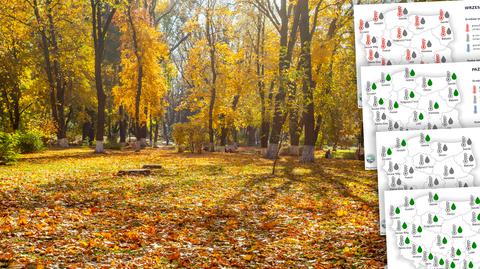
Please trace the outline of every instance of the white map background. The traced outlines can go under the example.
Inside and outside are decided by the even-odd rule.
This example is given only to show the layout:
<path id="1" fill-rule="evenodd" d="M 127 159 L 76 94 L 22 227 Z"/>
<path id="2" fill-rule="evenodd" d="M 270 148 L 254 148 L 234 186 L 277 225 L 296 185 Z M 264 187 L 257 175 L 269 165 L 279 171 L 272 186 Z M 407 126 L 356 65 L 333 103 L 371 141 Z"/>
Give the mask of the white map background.
<path id="1" fill-rule="evenodd" d="M 363 116 L 366 169 L 377 169 L 376 141 L 375 132 L 437 129 L 442 129 L 466 127 L 480 127 L 480 119 L 477 104 L 480 100 L 480 83 L 478 79 L 480 72 L 474 71 L 480 64 L 474 63 L 452 63 L 439 65 L 409 65 L 374 67 L 365 67 L 362 77 L 364 97 Z"/>
<path id="2" fill-rule="evenodd" d="M 480 188 L 464 188 L 460 193 L 454 189 L 399 191 L 390 191 L 386 197 L 386 205 L 389 209 L 389 214 L 387 220 L 387 235 L 388 269 L 397 269 L 424 268 L 428 269 L 451 268 L 480 268 Z"/>
<path id="3" fill-rule="evenodd" d="M 384 208 L 385 191 L 394 190 L 428 189 L 449 188 L 462 188 L 476 186 L 480 186 L 480 173 L 478 167 L 477 158 L 480 154 L 480 129 L 465 128 L 460 132 L 456 129 L 378 133 L 378 155 L 381 156 L 379 160 L 378 179 L 380 214 L 380 228 L 382 235 L 385 231 L 385 217 L 388 213 Z"/>
<path id="4" fill-rule="evenodd" d="M 373 66 L 407 64 L 456 62 L 460 61 L 477 60 L 480 55 L 478 51 L 467 51 L 467 43 L 465 22 L 467 17 L 464 6 L 476 3 L 473 1 L 452 1 L 421 3 L 358 5 L 354 7 L 357 76 L 359 87 L 362 83 L 360 66 Z M 362 99 L 362 89 L 358 87 L 358 101 L 360 108 L 363 104 Z"/>

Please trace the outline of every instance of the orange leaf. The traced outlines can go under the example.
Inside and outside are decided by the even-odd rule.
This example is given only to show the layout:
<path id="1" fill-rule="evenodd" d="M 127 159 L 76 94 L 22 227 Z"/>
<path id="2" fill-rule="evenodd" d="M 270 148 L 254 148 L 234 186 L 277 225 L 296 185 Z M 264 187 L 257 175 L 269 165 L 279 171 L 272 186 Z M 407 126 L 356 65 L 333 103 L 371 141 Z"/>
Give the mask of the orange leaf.
<path id="1" fill-rule="evenodd" d="M 178 249 L 175 249 L 171 254 L 166 257 L 171 261 L 176 260 L 178 260 L 180 257 L 180 253 Z"/>

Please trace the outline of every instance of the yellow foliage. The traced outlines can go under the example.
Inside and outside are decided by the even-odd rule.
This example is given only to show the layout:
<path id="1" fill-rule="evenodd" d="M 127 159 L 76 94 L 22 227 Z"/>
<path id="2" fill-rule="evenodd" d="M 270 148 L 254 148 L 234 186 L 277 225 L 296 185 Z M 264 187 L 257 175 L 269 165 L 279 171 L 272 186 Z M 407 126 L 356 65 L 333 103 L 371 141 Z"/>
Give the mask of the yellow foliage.
<path id="1" fill-rule="evenodd" d="M 157 117 L 162 116 L 165 105 L 164 97 L 168 90 L 167 71 L 172 68 L 167 64 L 169 52 L 167 45 L 162 40 L 161 34 L 150 23 L 145 13 L 147 11 L 139 9 L 132 14 L 138 41 L 139 53 L 143 70 L 141 95 L 140 104 L 140 121 L 146 121 L 149 116 Z M 138 80 L 138 62 L 134 50 L 132 38 L 132 30 L 126 21 L 125 17 L 120 20 L 120 29 L 122 33 L 121 43 L 122 41 L 121 61 L 122 69 L 119 74 L 120 84 L 113 88 L 113 92 L 114 100 L 117 105 L 123 105 L 131 116 L 135 114 L 135 100 L 137 92 Z"/>
<path id="2" fill-rule="evenodd" d="M 207 143 L 207 129 L 203 126 L 201 122 L 197 121 L 186 123 L 178 123 L 173 126 L 173 131 L 172 135 L 177 145 L 178 152 L 183 152 L 184 148 L 188 148 L 191 152 L 202 153 L 203 145 Z"/>

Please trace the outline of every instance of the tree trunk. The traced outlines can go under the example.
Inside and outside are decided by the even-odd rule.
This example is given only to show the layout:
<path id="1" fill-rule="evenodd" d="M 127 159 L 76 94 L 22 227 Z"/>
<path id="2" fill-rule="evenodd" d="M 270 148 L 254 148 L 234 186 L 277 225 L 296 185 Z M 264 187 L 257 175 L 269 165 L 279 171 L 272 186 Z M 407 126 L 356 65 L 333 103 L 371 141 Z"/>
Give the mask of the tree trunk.
<path id="1" fill-rule="evenodd" d="M 135 97 L 135 115 L 134 115 L 136 130 L 136 144 L 135 151 L 140 151 L 146 142 L 146 122 L 140 122 L 140 108 L 142 92 L 143 72 L 143 67 L 142 58 L 139 49 L 137 33 L 136 29 L 131 13 L 131 5 L 129 4 L 127 11 L 127 16 L 132 36 L 132 40 L 134 53 L 136 57 L 137 63 L 137 87 Z"/>
<path id="2" fill-rule="evenodd" d="M 87 142 L 87 145 L 89 145 L 91 141 L 90 140 L 90 136 L 91 124 L 88 120 L 87 122 L 84 122 L 82 126 L 82 143 L 85 142 Z"/>
<path id="3" fill-rule="evenodd" d="M 301 0 L 299 5 L 301 6 L 301 15 L 299 29 L 300 27 L 301 47 L 302 75 L 302 87 L 304 99 L 304 108 L 303 117 L 305 132 L 304 145 L 302 155 L 300 159 L 301 162 L 308 163 L 314 162 L 315 156 L 314 157 L 315 149 L 315 122 L 313 94 L 314 89 L 312 73 L 311 52 L 311 45 L 312 37 L 310 27 L 309 4 L 309 0 Z"/>
<path id="4" fill-rule="evenodd" d="M 298 156 L 300 152 L 299 148 L 300 140 L 300 135 L 301 131 L 299 127 L 298 111 L 297 108 L 293 107 L 291 109 L 290 107 L 289 120 L 289 131 L 290 141 L 289 154 L 294 156 Z"/>
<path id="5" fill-rule="evenodd" d="M 20 126 L 20 99 L 21 93 L 20 89 L 17 84 L 13 87 L 13 91 L 9 93 L 5 88 L 2 93 L 4 101 L 8 115 L 9 122 L 11 127 L 14 132 L 18 130 Z"/>
<path id="6" fill-rule="evenodd" d="M 13 103 L 13 108 L 12 127 L 13 131 L 15 132 L 20 129 L 20 124 L 21 116 L 20 107 L 21 91 L 19 86 L 17 85 L 19 84 L 15 84 L 14 88 L 13 99 L 12 97 Z"/>
<path id="7" fill-rule="evenodd" d="M 232 139 L 232 143 L 235 145 L 233 146 L 238 146 L 238 131 L 236 127 L 232 127 L 231 129 Z"/>
<path id="8" fill-rule="evenodd" d="M 97 100 L 98 105 L 97 106 L 97 115 L 96 138 L 96 146 L 95 153 L 105 153 L 104 146 L 104 137 L 105 115 L 105 110 L 106 96 L 103 90 L 101 70 L 101 64 L 95 67 L 96 78 Z"/>
<path id="9" fill-rule="evenodd" d="M 164 138 L 167 146 L 168 146 L 170 141 L 169 138 L 170 137 L 169 128 L 167 121 L 165 120 L 163 124 L 163 128 Z"/>
<path id="10" fill-rule="evenodd" d="M 158 117 L 155 121 L 155 129 L 154 134 L 153 147 L 158 147 L 158 143 L 159 129 L 159 120 Z"/>
<path id="11" fill-rule="evenodd" d="M 65 98 L 64 83 L 64 79 L 58 59 L 59 58 L 56 31 L 51 8 L 51 0 L 45 1 L 45 8 L 47 20 L 45 24 L 43 17 L 40 13 L 40 9 L 37 0 L 32 0 L 36 20 L 40 28 L 39 33 L 41 37 L 41 44 L 45 66 L 45 70 L 47 74 L 47 79 L 50 89 L 49 93 L 51 109 L 53 122 L 55 123 L 57 130 L 57 138 L 59 146 L 68 146 L 68 142 L 66 138 L 66 124 L 64 114 L 64 104 Z M 46 24 L 48 27 L 48 37 L 47 34 Z M 53 66 L 51 61 L 53 57 Z M 52 53 L 50 50 L 51 47 Z"/>
<path id="12" fill-rule="evenodd" d="M 102 72 L 102 64 L 104 57 L 104 51 L 106 34 L 116 11 L 116 8 L 108 9 L 102 5 L 106 5 L 102 1 L 96 0 L 90 0 L 92 15 L 91 17 L 92 21 L 92 35 L 94 43 L 95 59 L 95 84 L 97 95 L 97 117 L 96 140 L 96 146 L 95 153 L 104 153 L 104 136 L 105 116 L 106 96 L 103 87 Z M 106 18 L 106 22 L 102 22 L 102 18 Z M 101 12 L 103 8 L 106 12 Z"/>
<path id="13" fill-rule="evenodd" d="M 228 129 L 229 128 L 223 127 L 221 128 L 220 141 L 220 145 L 224 147 L 227 145 Z"/>
<path id="14" fill-rule="evenodd" d="M 56 95 L 56 102 L 55 102 L 57 113 L 56 123 L 57 127 L 57 135 L 58 145 L 61 147 L 68 147 L 68 142 L 66 134 L 67 130 L 66 122 L 65 117 L 65 83 L 59 60 L 59 53 L 56 30 L 55 24 L 53 18 L 50 1 L 46 1 L 47 5 L 46 7 L 48 24 L 49 28 L 49 38 L 51 45 L 52 49 L 53 63 L 53 71 L 55 79 Z"/>
<path id="15" fill-rule="evenodd" d="M 154 141 L 153 134 L 154 130 L 153 129 L 154 127 L 152 118 L 151 116 L 149 120 L 150 124 L 149 133 L 149 138 L 151 147 L 155 147 L 154 146 L 153 139 Z"/>
<path id="16" fill-rule="evenodd" d="M 322 126 L 323 120 L 323 118 L 321 114 L 319 113 L 317 116 L 316 125 L 315 123 L 314 138 L 313 136 L 314 141 L 313 144 L 316 145 L 317 143 L 318 137 Z M 322 145 L 319 146 L 322 147 Z"/>
<path id="17" fill-rule="evenodd" d="M 120 142 L 120 143 L 123 147 L 126 143 L 127 130 L 128 124 L 125 113 L 123 105 L 122 104 L 119 108 L 120 119 L 119 124 Z"/>
<path id="18" fill-rule="evenodd" d="M 260 99 L 261 112 L 261 116 L 260 139 L 260 145 L 262 149 L 266 149 L 268 146 L 270 127 L 269 121 L 270 119 L 270 114 L 267 110 L 265 87 L 264 74 L 265 76 L 265 66 L 264 62 L 265 56 L 265 16 L 260 14 L 258 18 L 257 29 L 257 37 L 255 49 L 256 56 L 256 72 L 258 79 L 257 83 L 257 87 Z M 249 145 L 253 145 L 252 141 L 249 138 Z M 271 90 L 272 90 L 274 83 L 273 79 L 271 85 Z"/>
<path id="19" fill-rule="evenodd" d="M 141 132 L 140 144 L 141 148 L 145 148 L 147 145 L 147 138 L 148 130 L 146 122 L 143 122 L 141 126 Z"/>
<path id="20" fill-rule="evenodd" d="M 209 152 L 215 152 L 214 138 L 213 119 L 213 115 L 216 98 L 216 82 L 217 78 L 216 61 L 216 42 L 215 33 L 213 28 L 213 24 L 211 21 L 211 15 L 207 11 L 206 21 L 207 19 L 206 26 L 206 35 L 209 47 L 210 47 L 210 67 L 212 75 L 212 79 L 210 87 L 210 95 L 208 115 L 209 142 Z"/>
<path id="21" fill-rule="evenodd" d="M 282 0 L 280 10 L 281 17 L 280 36 L 279 72 L 279 88 L 274 100 L 273 118 L 272 123 L 269 144 L 266 157 L 270 159 L 274 159 L 277 157 L 278 147 L 281 138 L 280 137 L 285 120 L 285 99 L 289 84 L 288 71 L 290 67 L 297 34 L 299 15 L 298 3 L 294 8 L 294 14 L 291 31 L 289 37 L 289 20 L 287 2 L 286 0 Z"/>
<path id="22" fill-rule="evenodd" d="M 256 128 L 252 126 L 248 126 L 247 129 L 247 145 L 250 146 L 255 146 L 256 144 Z"/>

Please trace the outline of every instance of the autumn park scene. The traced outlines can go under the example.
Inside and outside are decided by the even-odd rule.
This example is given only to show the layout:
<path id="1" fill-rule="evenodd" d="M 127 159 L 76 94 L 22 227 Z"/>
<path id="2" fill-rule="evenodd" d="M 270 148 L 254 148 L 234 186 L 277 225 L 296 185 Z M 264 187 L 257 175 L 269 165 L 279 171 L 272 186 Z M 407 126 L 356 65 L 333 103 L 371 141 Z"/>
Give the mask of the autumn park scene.
<path id="1" fill-rule="evenodd" d="M 0 4 L 0 268 L 383 268 L 386 263 L 385 238 L 378 233 L 378 202 L 376 173 L 364 170 L 361 110 L 357 107 L 352 1 L 341 0 L 11 0 Z"/>

